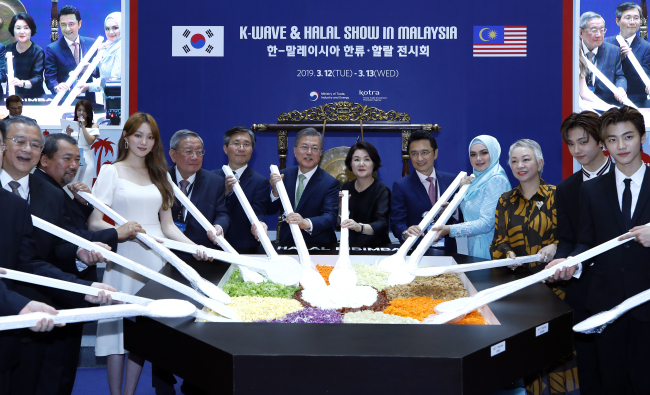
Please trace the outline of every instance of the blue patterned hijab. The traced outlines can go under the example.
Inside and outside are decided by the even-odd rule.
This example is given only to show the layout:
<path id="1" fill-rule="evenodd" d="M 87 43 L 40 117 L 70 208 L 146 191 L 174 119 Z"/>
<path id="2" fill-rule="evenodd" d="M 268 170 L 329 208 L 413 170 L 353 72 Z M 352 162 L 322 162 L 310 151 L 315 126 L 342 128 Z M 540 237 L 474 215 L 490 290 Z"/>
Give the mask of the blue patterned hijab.
<path id="1" fill-rule="evenodd" d="M 497 176 L 503 176 L 507 181 L 508 179 L 505 170 L 500 166 L 499 161 L 501 150 L 500 145 L 496 138 L 488 135 L 481 135 L 474 138 L 469 145 L 468 153 L 470 151 L 472 146 L 478 144 L 482 144 L 486 146 L 490 155 L 490 165 L 486 170 L 482 171 L 472 170 L 475 177 L 468 189 L 468 191 L 465 200 L 469 200 L 473 198 L 490 179 Z"/>

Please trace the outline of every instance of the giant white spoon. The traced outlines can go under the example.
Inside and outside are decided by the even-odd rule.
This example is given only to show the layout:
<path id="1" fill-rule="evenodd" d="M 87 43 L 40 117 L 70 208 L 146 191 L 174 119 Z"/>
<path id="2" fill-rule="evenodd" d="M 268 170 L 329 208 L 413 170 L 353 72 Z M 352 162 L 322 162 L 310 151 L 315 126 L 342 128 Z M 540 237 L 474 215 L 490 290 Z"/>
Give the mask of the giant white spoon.
<path id="1" fill-rule="evenodd" d="M 297 224 L 289 224 L 289 225 L 301 262 L 303 268 L 300 283 L 304 289 L 315 287 L 326 287 L 326 284 L 322 276 L 316 270 L 312 262 L 302 234 L 301 230 Z M 294 212 L 288 195 L 282 179 L 276 185 L 277 190 L 286 215 L 288 215 Z M 280 175 L 279 170 L 276 165 L 271 165 L 270 169 L 272 173 Z"/>
<path id="2" fill-rule="evenodd" d="M 233 190 L 250 222 L 256 226 L 258 237 L 268 257 L 271 264 L 274 264 L 286 266 L 293 266 L 295 260 L 287 256 L 281 256 L 277 254 L 266 232 L 264 232 L 260 221 L 258 218 L 239 183 L 235 183 L 233 189 Z M 234 174 L 228 165 L 223 165 L 222 169 L 227 177 Z M 297 284 L 297 280 L 295 283 L 291 284 L 282 283 L 282 284 L 289 285 Z M 272 278 L 271 281 L 276 282 Z M 243 279 L 247 282 L 246 278 Z"/>
<path id="3" fill-rule="evenodd" d="M 83 308 L 63 310 L 59 310 L 57 315 L 52 315 L 42 312 L 31 313 L 20 315 L 0 317 L 0 331 L 26 328 L 35 326 L 42 318 L 51 319 L 56 324 L 60 324 L 73 323 L 138 316 L 145 316 L 159 318 L 180 318 L 192 315 L 196 308 L 192 303 L 186 301 L 174 299 L 155 300 L 146 306 L 131 304 L 126 304 Z"/>
<path id="4" fill-rule="evenodd" d="M 581 54 L 584 60 L 586 65 L 589 69 L 603 83 L 614 95 L 618 94 L 618 89 L 596 66 L 587 59 L 587 57 Z M 629 98 L 625 98 L 622 102 L 624 104 L 634 108 L 638 110 L 638 107 L 631 102 Z"/>
<path id="5" fill-rule="evenodd" d="M 176 268 L 190 283 L 194 289 L 199 290 L 209 297 L 223 303 L 230 303 L 231 299 L 225 292 L 215 285 L 201 277 L 197 271 L 179 258 L 165 247 L 160 244 L 152 237 L 143 233 L 136 233 L 136 238 L 157 253 L 164 259 Z M 110 218 L 119 226 L 129 222 L 125 218 L 91 194 L 84 192 L 79 192 L 79 195 L 91 204 L 97 209 Z M 194 254 L 198 249 L 196 247 Z"/>
<path id="6" fill-rule="evenodd" d="M 634 51 L 629 51 L 627 56 L 634 68 L 646 87 L 650 87 L 650 79 L 643 69 L 633 52 Z M 625 45 L 625 46 L 629 46 L 623 38 L 617 34 L 616 39 L 621 47 Z"/>
<path id="7" fill-rule="evenodd" d="M 436 276 L 444 274 L 466 272 L 501 267 L 532 262 L 536 262 L 540 260 L 540 254 L 518 257 L 512 259 L 503 259 L 487 261 L 469 264 L 426 267 L 419 268 L 410 272 L 415 276 Z"/>
<path id="8" fill-rule="evenodd" d="M 630 234 L 628 231 L 625 235 L 619 236 L 568 259 L 557 265 L 524 278 L 489 289 L 482 291 L 471 297 L 466 298 L 459 302 L 461 300 L 450 301 L 454 303 L 454 310 L 448 310 L 443 305 L 451 302 L 445 302 L 440 304 L 442 310 L 437 310 L 446 312 L 428 318 L 428 323 L 435 324 L 444 324 L 464 315 L 482 306 L 502 298 L 526 287 L 544 280 L 550 277 L 562 268 L 575 266 L 613 248 L 626 243 L 634 238 L 630 238 L 622 241 L 617 240 L 621 237 Z M 645 225 L 650 226 L 650 223 Z"/>
<path id="9" fill-rule="evenodd" d="M 294 285 L 298 283 L 300 279 L 302 270 L 300 265 L 296 260 L 289 258 L 286 260 L 266 260 L 238 255 L 199 246 L 199 250 L 206 253 L 207 256 L 226 262 L 237 265 L 241 268 L 249 268 L 264 271 L 272 282 L 287 285 Z M 189 252 L 196 251 L 196 246 L 168 239 L 160 239 L 167 248 L 185 252 Z"/>
<path id="10" fill-rule="evenodd" d="M 176 185 L 172 183 L 175 196 L 187 210 L 204 229 L 207 232 L 212 232 L 215 236 L 218 244 L 223 250 L 236 255 L 240 255 L 228 242 L 223 235 L 218 236 L 215 228 L 196 207 L 191 201 L 189 197 L 184 194 Z M 244 281 L 251 281 L 256 283 L 260 283 L 264 281 L 264 278 L 258 273 L 244 267 L 240 269 Z"/>
<path id="11" fill-rule="evenodd" d="M 0 278 L 4 278 L 12 280 L 64 290 L 92 296 L 98 296 L 101 289 L 56 279 L 4 268 L 0 268 L 6 272 L 6 274 L 0 273 Z M 111 296 L 114 301 L 118 301 L 126 303 L 135 304 L 146 306 L 155 300 L 117 292 L 103 290 L 106 294 Z M 213 322 L 235 322 L 235 321 L 210 314 L 199 309 L 195 309 L 195 312 L 191 315 L 196 318 Z"/>
<path id="12" fill-rule="evenodd" d="M 8 96 L 15 95 L 15 85 L 14 85 L 10 83 L 13 78 L 15 78 L 14 69 L 13 57 L 13 53 L 11 51 L 7 51 L 5 57 L 6 55 L 7 76 Z"/>
<path id="13" fill-rule="evenodd" d="M 70 72 L 68 78 L 65 82 L 70 88 L 83 69 L 85 64 L 89 62 L 90 59 L 95 53 L 104 40 L 104 36 L 99 36 L 95 41 L 88 51 L 87 50 L 79 63 L 74 70 Z M 58 91 L 48 106 L 49 107 L 57 107 L 63 97 L 67 91 L 66 90 Z M 73 100 L 77 95 L 72 96 Z M 85 82 L 87 78 L 83 80 L 79 80 Z"/>
<path id="14" fill-rule="evenodd" d="M 389 276 L 387 284 L 391 286 L 411 283 L 416 277 L 409 272 L 416 270 L 422 258 L 433 242 L 437 235 L 438 231 L 429 231 L 409 258 L 407 263 L 397 267 Z M 453 199 L 445 209 L 438 220 L 435 222 L 434 226 L 441 226 L 447 223 L 465 196 L 470 184 L 465 184 L 460 189 Z M 474 177 L 472 174 L 470 177 Z"/>
<path id="15" fill-rule="evenodd" d="M 608 325 L 612 323 L 622 315 L 632 309 L 650 300 L 650 290 L 647 290 L 629 298 L 617 306 L 610 310 L 596 314 L 572 327 L 574 331 L 588 334 L 597 333 L 601 333 L 606 327 Z"/>
<path id="16" fill-rule="evenodd" d="M 330 274 L 329 279 L 330 285 L 337 287 L 346 287 L 348 288 L 356 286 L 357 282 L 357 276 L 352 267 L 349 252 L 349 229 L 341 227 L 341 238 L 340 243 L 339 256 L 334 268 Z M 344 189 L 341 201 L 341 223 L 349 218 L 349 191 L 345 190 Z"/>
<path id="17" fill-rule="evenodd" d="M 441 209 L 443 203 L 447 202 L 455 191 L 459 188 L 462 178 L 466 176 L 467 172 L 460 172 L 443 194 L 439 198 L 436 203 L 426 214 L 422 220 L 418 225 L 423 232 L 434 219 Z M 406 257 L 411 248 L 419 238 L 419 236 L 407 238 L 395 254 L 385 258 L 379 262 L 378 267 L 379 269 L 391 272 L 396 268 L 405 264 L 406 262 Z"/>
<path id="18" fill-rule="evenodd" d="M 191 288 L 144 266 L 134 262 L 111 251 L 101 249 L 98 245 L 91 242 L 67 231 L 37 217 L 32 215 L 32 220 L 34 226 L 89 251 L 93 250 L 100 251 L 103 256 L 112 262 L 153 280 L 189 297 L 227 318 L 237 319 L 237 313 L 230 307 L 225 305 L 217 300 L 211 299 Z"/>

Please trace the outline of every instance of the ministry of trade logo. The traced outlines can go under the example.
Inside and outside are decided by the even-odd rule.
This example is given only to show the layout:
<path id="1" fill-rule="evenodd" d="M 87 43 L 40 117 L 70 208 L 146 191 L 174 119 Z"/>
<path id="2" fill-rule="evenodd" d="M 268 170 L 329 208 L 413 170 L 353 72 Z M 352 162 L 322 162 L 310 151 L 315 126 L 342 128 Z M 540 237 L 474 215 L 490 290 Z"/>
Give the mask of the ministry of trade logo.
<path id="1" fill-rule="evenodd" d="M 316 91 L 311 91 L 309 95 L 311 101 L 314 101 L 318 100 L 319 96 L 319 93 Z"/>

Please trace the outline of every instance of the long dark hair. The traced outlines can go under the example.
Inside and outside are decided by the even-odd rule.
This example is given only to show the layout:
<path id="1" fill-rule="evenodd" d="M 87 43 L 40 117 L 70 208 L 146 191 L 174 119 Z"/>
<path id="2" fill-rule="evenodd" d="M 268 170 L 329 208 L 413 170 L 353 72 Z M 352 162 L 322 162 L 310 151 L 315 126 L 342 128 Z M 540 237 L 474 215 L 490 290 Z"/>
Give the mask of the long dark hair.
<path id="1" fill-rule="evenodd" d="M 92 104 L 87 100 L 80 100 L 76 103 L 74 111 L 74 121 L 78 121 L 77 110 L 79 107 L 83 106 L 87 114 L 85 119 L 86 121 L 86 127 L 91 127 L 93 124 L 93 115 Z"/>
<path id="2" fill-rule="evenodd" d="M 124 125 L 123 132 L 118 142 L 118 156 L 114 163 L 120 162 L 127 158 L 129 151 L 126 147 L 126 137 L 133 135 L 144 122 L 150 125 L 155 142 L 153 148 L 145 157 L 145 163 L 151 180 L 158 189 L 162 196 L 163 204 L 163 210 L 168 210 L 174 205 L 174 193 L 173 188 L 167 177 L 167 163 L 165 156 L 163 145 L 161 141 L 158 125 L 153 117 L 148 113 L 137 112 L 130 116 Z"/>

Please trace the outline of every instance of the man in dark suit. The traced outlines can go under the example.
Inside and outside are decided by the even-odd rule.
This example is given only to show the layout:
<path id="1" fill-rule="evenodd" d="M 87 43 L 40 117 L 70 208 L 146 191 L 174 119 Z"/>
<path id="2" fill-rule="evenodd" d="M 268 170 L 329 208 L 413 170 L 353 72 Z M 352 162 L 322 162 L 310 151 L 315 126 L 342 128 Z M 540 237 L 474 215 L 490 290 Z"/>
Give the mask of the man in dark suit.
<path id="1" fill-rule="evenodd" d="M 637 36 L 641 23 L 642 13 L 641 8 L 637 3 L 627 2 L 620 5 L 616 8 L 616 22 L 620 29 L 620 36 L 627 42 L 622 48 L 614 35 L 606 38 L 605 42 L 620 48 L 622 69 L 627 83 L 627 94 L 629 99 L 639 107 L 648 107 L 647 98 L 648 94 L 647 87 L 633 66 L 629 58 L 628 54 L 633 54 L 640 64 L 646 76 L 650 74 L 650 43 L 643 39 Z"/>
<path id="2" fill-rule="evenodd" d="M 27 201 L 31 214 L 60 227 L 66 228 L 63 191 L 36 176 L 29 174 L 39 160 L 43 146 L 40 128 L 33 119 L 19 116 L 7 119 L 3 123 L 7 129 L 4 133 L 7 149 L 3 156 L 3 171 L 0 175 L 0 182 L 5 190 L 19 196 Z M 77 334 L 73 325 L 51 334 L 42 334 L 28 333 L 22 338 L 26 352 L 21 355 L 26 359 L 20 363 L 15 373 L 20 382 L 26 382 L 48 393 L 60 388 L 72 390 L 76 373 L 76 366 L 79 354 L 69 349 L 69 343 Z M 63 271 L 78 277 L 87 266 L 93 266 L 103 259 L 99 253 L 83 250 L 40 229 L 33 229 L 32 234 L 36 242 L 36 252 L 40 259 L 50 262 Z M 22 283 L 16 285 L 16 291 L 29 298 L 51 304 L 55 307 L 67 307 L 57 305 L 41 287 Z"/>
<path id="3" fill-rule="evenodd" d="M 223 178 L 215 173 L 202 169 L 203 156 L 205 153 L 203 141 L 198 134 L 189 130 L 183 129 L 175 133 L 171 138 L 169 155 L 174 163 L 169 172 L 175 184 L 186 194 L 197 208 L 215 227 L 219 237 L 229 230 L 230 222 L 225 203 L 225 183 Z M 206 232 L 197 220 L 181 205 L 177 199 L 172 209 L 173 221 L 189 239 L 198 244 L 212 248 L 217 244 L 216 237 L 210 232 Z M 152 385 L 158 395 L 169 394 L 175 394 L 174 386 L 177 382 L 173 374 L 153 364 L 152 369 Z M 185 380 L 181 387 L 182 394 L 204 394 L 205 392 Z M 185 259 L 192 263 L 192 258 L 188 255 L 182 254 Z"/>
<path id="4" fill-rule="evenodd" d="M 336 235 L 334 229 L 338 213 L 338 193 L 341 186 L 336 179 L 318 167 L 321 152 L 323 148 L 323 137 L 315 128 L 306 128 L 297 133 L 294 145 L 294 154 L 299 165 L 282 170 L 281 175 L 271 174 L 270 184 L 272 189 L 271 198 L 267 213 L 271 215 L 277 213 L 282 207 L 276 185 L 282 178 L 291 203 L 295 211 L 287 216 L 281 224 L 279 241 L 281 245 L 293 245 L 294 241 L 288 224 L 297 224 L 300 228 L 307 245 L 331 245 L 337 243 Z"/>
<path id="5" fill-rule="evenodd" d="M 571 154 L 582 166 L 581 170 L 575 173 L 556 186 L 557 227 L 558 243 L 555 259 L 566 259 L 576 247 L 578 239 L 580 204 L 579 195 L 581 186 L 584 182 L 591 181 L 608 172 L 614 167 L 611 161 L 602 151 L 603 143 L 600 134 L 600 121 L 597 113 L 586 111 L 579 114 L 574 113 L 565 119 L 561 127 L 561 135 Z M 593 336 L 576 333 L 574 337 L 574 342 L 577 353 L 577 360 L 581 391 L 586 394 L 597 393 L 598 389 L 596 385 L 598 378 L 593 375 L 597 372 L 596 357 Z M 574 323 L 577 324 L 590 316 L 586 309 L 586 294 L 589 281 L 589 271 L 585 271 L 581 276 L 562 283 L 559 287 L 566 294 L 564 299 L 574 310 Z M 548 267 L 555 265 L 555 261 L 550 263 Z"/>
<path id="6" fill-rule="evenodd" d="M 631 230 L 636 240 L 614 248 L 595 257 L 592 266 L 585 261 L 579 271 L 589 271 L 586 299 L 586 310 L 592 315 L 615 307 L 626 299 L 650 288 L 650 227 L 643 225 L 650 222 L 650 173 L 641 158 L 641 147 L 646 137 L 643 116 L 633 108 L 623 106 L 607 111 L 601 118 L 601 138 L 616 163 L 615 169 L 592 181 L 583 183 L 580 192 L 580 225 L 577 248 L 569 255 L 574 256 Z M 602 333 L 594 335 L 597 367 L 590 377 L 597 377 L 599 393 L 608 394 L 650 394 L 650 377 L 646 374 L 650 368 L 650 361 L 647 357 L 650 347 L 647 336 L 650 331 L 650 303 L 633 309 L 605 328 Z M 558 271 L 554 277 L 569 280 L 576 270 L 575 268 Z"/>
<path id="7" fill-rule="evenodd" d="M 135 238 L 136 231 L 129 226 L 134 223 L 127 223 L 115 229 L 109 229 L 98 231 L 89 231 L 87 223 L 89 217 L 93 210 L 93 206 L 88 204 L 77 192 L 82 192 L 92 193 L 88 186 L 79 181 L 72 183 L 80 167 L 80 153 L 76 140 L 64 133 L 49 134 L 45 139 L 41 157 L 33 176 L 37 177 L 64 191 L 64 211 L 68 227 L 76 234 L 90 241 L 101 242 L 111 247 L 111 251 L 117 251 L 118 241 L 123 242 Z M 97 281 L 95 266 L 91 266 L 79 273 L 78 277 L 91 281 Z M 65 193 L 65 187 L 71 192 L 72 196 Z"/>
<path id="8" fill-rule="evenodd" d="M 448 188 L 455 178 L 453 174 L 441 172 L 434 169 L 434 162 L 438 155 L 437 142 L 430 132 L 419 130 L 412 133 L 408 142 L 408 147 L 411 159 L 415 172 L 393 183 L 391 199 L 391 212 L 390 217 L 391 229 L 395 237 L 404 242 L 406 238 L 420 235 L 423 231 L 418 225 L 424 216 L 432 207 L 444 191 Z M 456 243 L 454 238 L 444 237 L 445 248 L 456 251 Z"/>
<path id="9" fill-rule="evenodd" d="M 231 222 L 230 227 L 225 237 L 230 244 L 237 250 L 256 249 L 259 244 L 256 231 L 250 222 L 239 200 L 233 191 L 234 184 L 239 183 L 254 212 L 264 228 L 262 232 L 267 232 L 268 228 L 265 223 L 265 216 L 269 199 L 269 181 L 263 176 L 248 166 L 256 141 L 254 133 L 246 127 L 240 126 L 229 129 L 224 136 L 224 151 L 228 157 L 228 165 L 236 176 L 226 177 L 222 169 L 217 169 L 213 171 L 225 179 L 225 188 L 226 204 Z"/>
<path id="10" fill-rule="evenodd" d="M 225 188 L 224 179 L 212 172 L 202 169 L 203 156 L 205 152 L 202 140 L 197 133 L 187 130 L 180 130 L 171 137 L 169 154 L 174 164 L 169 170 L 173 182 L 186 194 L 201 213 L 215 226 L 218 236 L 225 234 L 228 230 L 230 222 L 226 208 L 224 192 Z M 216 238 L 210 233 L 206 232 L 196 219 L 176 200 L 172 210 L 174 221 L 188 238 L 197 244 L 213 248 L 216 243 Z"/>
<path id="11" fill-rule="evenodd" d="M 581 14 L 580 25 L 580 35 L 582 43 L 581 47 L 584 54 L 602 73 L 605 77 L 618 88 L 613 94 L 593 73 L 589 72 L 586 77 L 586 81 L 589 88 L 593 91 L 603 100 L 611 104 L 620 104 L 627 96 L 627 82 L 624 75 L 621 63 L 620 49 L 608 43 L 604 42 L 604 36 L 606 31 L 604 19 L 598 14 L 590 11 Z"/>
<path id="12" fill-rule="evenodd" d="M 62 37 L 58 40 L 48 45 L 45 50 L 45 67 L 44 74 L 45 82 L 49 90 L 54 94 L 62 90 L 71 90 L 74 86 L 70 86 L 66 83 L 70 72 L 74 70 L 85 54 L 91 47 L 95 40 L 91 38 L 79 36 L 79 30 L 82 24 L 80 13 L 76 7 L 67 5 L 60 9 L 58 15 L 59 25 L 61 29 Z M 85 99 L 95 103 L 95 96 L 90 92 L 86 92 Z"/>
<path id="13" fill-rule="evenodd" d="M 2 267 L 45 276 L 114 291 L 115 289 L 106 285 L 82 280 L 71 274 L 62 272 L 59 268 L 43 261 L 37 256 L 38 247 L 33 237 L 34 231 L 31 220 L 30 206 L 23 198 L 0 187 L 0 205 L 3 209 L 3 223 L 10 226 L 0 227 L 0 250 L 3 254 Z M 46 347 L 36 347 L 32 344 L 27 344 L 22 352 L 23 344 L 20 339 L 26 334 L 22 331 L 10 331 L 0 333 L 0 393 L 23 394 L 31 394 L 36 392 L 42 370 L 47 369 L 44 359 Z M 78 294 L 42 287 L 36 292 L 20 292 L 26 289 L 9 280 L 0 280 L 0 303 L 3 314 L 21 314 L 36 311 L 56 312 L 53 308 L 39 302 L 31 301 L 30 293 L 35 294 L 41 293 L 64 307 L 85 307 L 84 297 Z M 20 136 L 16 139 L 12 126 L 12 133 L 8 134 L 4 123 L 0 123 L 0 163 L 5 163 L 3 159 L 6 137 L 12 138 L 8 145 L 10 155 L 15 155 L 15 144 L 21 143 Z M 93 303 L 110 303 L 110 298 L 101 293 L 100 297 L 85 297 L 86 301 Z M 52 330 L 51 319 L 49 323 L 41 322 L 33 330 L 39 331 Z M 47 382 L 48 388 L 56 390 L 62 388 L 58 380 Z M 11 171 L 15 173 L 14 160 L 9 160 Z M 0 177 L 6 173 L 0 169 Z"/>

